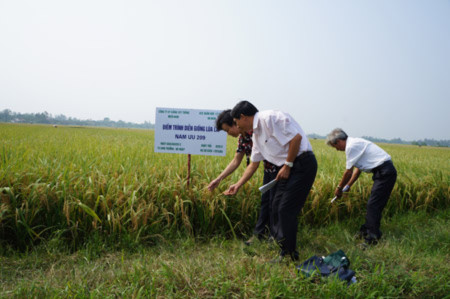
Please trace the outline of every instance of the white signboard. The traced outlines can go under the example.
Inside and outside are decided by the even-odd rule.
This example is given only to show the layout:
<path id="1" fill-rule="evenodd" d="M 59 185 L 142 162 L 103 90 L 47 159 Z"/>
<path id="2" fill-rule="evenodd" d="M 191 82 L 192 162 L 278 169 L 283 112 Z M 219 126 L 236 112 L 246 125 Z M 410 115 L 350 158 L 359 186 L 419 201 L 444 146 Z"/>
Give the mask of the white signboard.
<path id="1" fill-rule="evenodd" d="M 173 108 L 156 108 L 155 134 L 154 151 L 161 153 L 176 153 L 185 154 L 206 155 L 225 156 L 226 152 L 226 133 L 223 131 L 218 132 L 215 126 L 215 121 L 218 115 L 222 111 L 214 110 L 184 109 Z"/>

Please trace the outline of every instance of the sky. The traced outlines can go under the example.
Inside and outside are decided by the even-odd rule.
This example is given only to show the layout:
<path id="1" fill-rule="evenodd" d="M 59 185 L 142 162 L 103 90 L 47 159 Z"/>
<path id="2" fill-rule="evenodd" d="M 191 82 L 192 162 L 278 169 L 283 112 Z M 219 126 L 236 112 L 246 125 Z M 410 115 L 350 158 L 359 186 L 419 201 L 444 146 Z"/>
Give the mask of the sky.
<path id="1" fill-rule="evenodd" d="M 155 107 L 224 110 L 232 107 L 241 100 L 249 100 L 260 110 L 276 109 L 290 113 L 308 134 L 326 135 L 336 127 L 341 127 L 352 137 L 368 136 L 390 139 L 416 140 L 425 138 L 450 139 L 450 0 L 305 1 L 297 0 L 154 0 L 131 1 L 105 0 L 50 1 L 0 0 L 0 108 L 22 113 L 48 112 L 55 116 L 60 114 L 81 119 L 101 120 L 105 118 L 141 123 L 147 121 L 155 123 Z"/>

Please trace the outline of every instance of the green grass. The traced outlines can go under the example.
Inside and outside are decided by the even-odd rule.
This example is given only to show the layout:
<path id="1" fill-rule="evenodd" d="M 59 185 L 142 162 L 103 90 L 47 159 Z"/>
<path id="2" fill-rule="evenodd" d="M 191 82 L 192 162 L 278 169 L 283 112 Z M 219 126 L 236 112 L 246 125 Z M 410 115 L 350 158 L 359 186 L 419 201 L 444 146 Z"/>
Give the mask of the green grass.
<path id="1" fill-rule="evenodd" d="M 393 297 L 446 297 L 449 293 L 450 149 L 381 144 L 392 157 L 399 173 L 398 180 L 384 213 L 382 224 L 383 242 L 363 252 L 352 237 L 362 222 L 372 183 L 370 175 L 363 174 L 347 196 L 330 206 L 329 201 L 344 169 L 345 155 L 326 146 L 322 140 L 311 140 L 319 165 L 318 176 L 300 217 L 299 241 L 301 260 L 343 249 L 352 263 L 351 268 L 357 272 L 358 283 L 347 287 L 344 283 L 328 279 L 308 280 L 298 275 L 293 264 L 271 265 L 266 263 L 277 255 L 275 244 L 261 243 L 246 248 L 240 240 L 251 232 L 258 214 L 260 195 L 257 188 L 262 183 L 262 169 L 233 197 L 225 197 L 220 193 L 241 176 L 244 166 L 226 179 L 214 194 L 206 190 L 207 183 L 220 173 L 233 157 L 237 139 L 228 138 L 226 157 L 192 156 L 191 186 L 187 187 L 187 159 L 186 155 L 158 154 L 153 153 L 153 131 L 70 127 L 0 124 L 0 289 L 0 297 L 234 297 L 277 297 L 298 298 L 349 297 L 364 298 Z"/>
<path id="2" fill-rule="evenodd" d="M 352 219 L 322 227 L 304 225 L 299 230 L 300 257 L 303 261 L 313 255 L 325 255 L 342 248 L 351 261 L 351 269 L 356 270 L 357 283 L 349 286 L 340 281 L 326 278 L 308 280 L 297 273 L 294 263 L 272 265 L 267 262 L 276 256 L 277 248 L 272 244 L 261 241 L 250 247 L 246 247 L 241 240 L 227 239 L 220 237 L 208 239 L 181 236 L 170 240 L 162 239 L 153 246 L 146 246 L 141 243 L 114 243 L 94 235 L 79 251 L 72 253 L 57 239 L 40 245 L 30 252 L 24 253 L 8 250 L 0 257 L 0 297 L 35 297 L 46 298 L 73 297 L 78 298 L 123 297 L 140 298 L 151 297 L 178 298 L 197 297 L 258 298 L 262 297 L 303 298 L 373 298 L 387 297 L 418 298 L 443 298 L 450 293 L 450 222 L 450 209 L 432 212 L 418 211 L 383 218 L 382 225 L 384 235 L 381 243 L 362 251 L 352 237 L 363 217 Z"/>

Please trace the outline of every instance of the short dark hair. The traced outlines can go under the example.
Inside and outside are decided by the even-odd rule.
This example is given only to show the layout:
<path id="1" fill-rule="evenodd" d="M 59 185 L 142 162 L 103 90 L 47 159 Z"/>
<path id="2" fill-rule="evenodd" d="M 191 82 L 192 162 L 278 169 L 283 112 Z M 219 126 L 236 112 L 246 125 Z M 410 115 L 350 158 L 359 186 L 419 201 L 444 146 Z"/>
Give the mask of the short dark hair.
<path id="1" fill-rule="evenodd" d="M 241 115 L 242 114 L 246 116 L 254 116 L 258 111 L 258 110 L 254 105 L 247 101 L 242 101 L 235 105 L 236 106 L 232 109 L 231 114 L 232 118 L 240 119 Z"/>
<path id="2" fill-rule="evenodd" d="M 223 111 L 217 116 L 216 123 L 216 127 L 218 131 L 221 131 L 222 129 L 222 125 L 225 124 L 229 125 L 230 127 L 234 125 L 233 117 L 231 115 L 231 109 L 228 109 Z"/>

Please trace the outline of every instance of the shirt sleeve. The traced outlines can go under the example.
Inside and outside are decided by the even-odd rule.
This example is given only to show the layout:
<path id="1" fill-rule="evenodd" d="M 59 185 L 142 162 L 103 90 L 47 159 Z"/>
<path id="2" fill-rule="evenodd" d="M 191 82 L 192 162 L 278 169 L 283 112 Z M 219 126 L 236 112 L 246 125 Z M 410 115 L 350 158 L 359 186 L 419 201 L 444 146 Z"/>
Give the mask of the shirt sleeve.
<path id="1" fill-rule="evenodd" d="M 272 134 L 275 139 L 283 146 L 287 144 L 298 134 L 300 134 L 293 124 L 290 116 L 284 113 L 280 112 L 275 116 L 271 116 L 270 121 L 270 125 L 272 129 Z"/>
<path id="2" fill-rule="evenodd" d="M 263 160 L 264 160 L 264 158 L 261 153 L 254 139 L 255 138 L 253 134 L 252 140 L 253 138 L 253 143 L 251 155 L 251 161 L 254 162 L 259 162 Z"/>
<path id="3" fill-rule="evenodd" d="M 364 153 L 367 147 L 367 144 L 361 143 L 355 142 L 357 143 L 353 143 L 346 153 L 347 158 L 346 165 L 346 169 L 351 169 L 358 161 Z"/>

